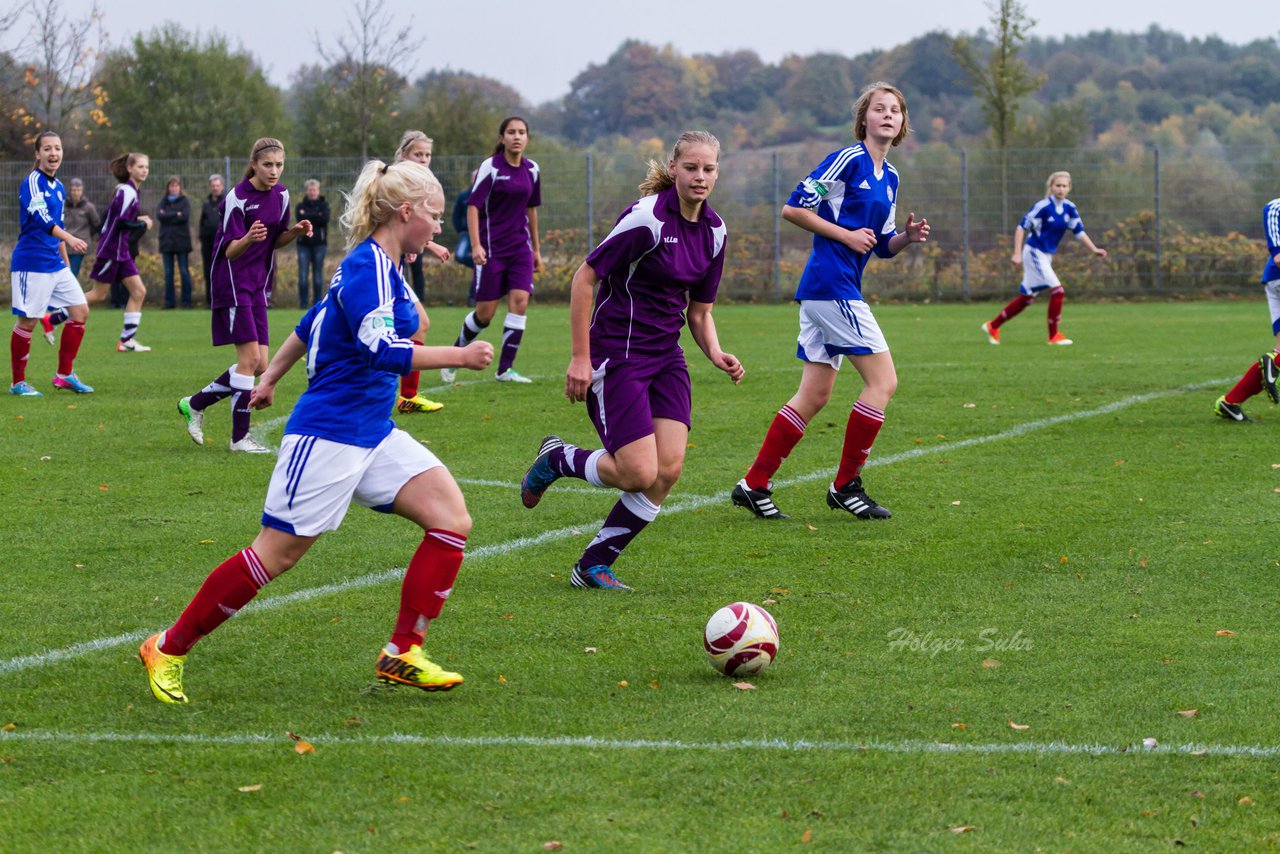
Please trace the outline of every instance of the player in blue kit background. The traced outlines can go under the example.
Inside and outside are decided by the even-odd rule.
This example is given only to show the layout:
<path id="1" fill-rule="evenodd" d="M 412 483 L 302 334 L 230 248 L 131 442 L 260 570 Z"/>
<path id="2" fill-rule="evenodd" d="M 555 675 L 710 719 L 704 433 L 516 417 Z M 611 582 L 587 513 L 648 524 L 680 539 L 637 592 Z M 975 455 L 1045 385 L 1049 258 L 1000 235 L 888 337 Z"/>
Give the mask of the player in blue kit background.
<path id="1" fill-rule="evenodd" d="M 868 497 L 862 486 L 861 471 L 884 420 L 884 411 L 897 386 L 896 370 L 886 342 L 863 296 L 862 274 L 871 253 L 888 259 L 913 243 L 926 242 L 930 231 L 927 221 L 908 214 L 902 233 L 895 230 L 899 176 L 886 157 L 891 147 L 898 145 L 910 130 L 907 106 L 900 90 L 880 81 L 865 88 L 853 106 L 853 129 L 857 144 L 832 153 L 793 191 L 781 214 L 787 221 L 814 234 L 813 247 L 795 294 L 801 318 L 796 356 L 804 362 L 799 390 L 775 416 L 753 465 L 731 492 L 732 502 L 767 520 L 787 518 L 773 502 L 771 478 L 802 437 L 809 422 L 829 401 L 843 358 L 848 357 L 865 384 L 849 415 L 840 465 L 827 493 L 827 504 L 862 519 L 889 518 L 890 512 Z"/>
<path id="2" fill-rule="evenodd" d="M 1279 371 L 1276 361 L 1280 352 L 1280 197 L 1267 203 L 1263 210 L 1263 226 L 1266 238 L 1268 255 L 1261 278 L 1272 320 L 1271 330 L 1275 336 L 1275 347 L 1272 352 L 1262 354 L 1230 391 L 1215 401 L 1214 411 L 1219 417 L 1236 422 L 1252 421 L 1240 407 L 1246 400 L 1264 390 L 1273 403 L 1280 403 L 1280 390 L 1277 386 Z"/>
<path id="3" fill-rule="evenodd" d="M 712 134 L 696 131 L 680 135 L 665 166 L 651 160 L 648 176 L 640 186 L 642 198 L 624 210 L 607 238 L 591 252 L 575 274 L 571 290 L 572 357 L 566 373 L 566 395 L 572 403 L 584 401 L 604 448 L 592 451 L 565 443 L 557 436 L 547 436 L 522 482 L 522 502 L 532 509 L 548 487 L 562 476 L 623 492 L 600 531 L 571 571 L 571 584 L 584 588 L 630 590 L 611 570 L 624 548 L 652 521 L 681 474 L 691 422 L 691 384 L 679 338 L 686 311 L 690 333 L 710 361 L 738 384 L 745 372 L 736 357 L 721 350 L 712 311 L 724 264 L 726 228 L 707 202 L 718 177 L 719 142 Z"/>
<path id="4" fill-rule="evenodd" d="M 1060 171 L 1051 174 L 1046 182 L 1046 197 L 1036 202 L 1022 219 L 1016 229 L 1011 264 L 1023 266 L 1024 273 L 1019 296 L 1012 301 L 992 320 L 981 325 L 990 343 L 997 346 L 1000 342 L 1000 326 L 1024 310 L 1040 292 L 1048 290 L 1050 297 L 1047 311 L 1048 337 L 1047 343 L 1051 345 L 1070 345 L 1074 342 L 1059 331 L 1059 326 L 1065 292 L 1051 262 L 1062 238 L 1069 230 L 1094 254 L 1102 258 L 1107 257 L 1107 251 L 1096 246 L 1085 231 L 1077 207 L 1066 197 L 1071 189 L 1071 177 L 1068 172 Z"/>
<path id="5" fill-rule="evenodd" d="M 351 502 L 401 516 L 421 526 L 425 535 L 409 562 L 403 582 L 400 609 L 391 639 L 377 659 L 374 673 L 380 681 L 432 690 L 449 690 L 464 680 L 430 661 L 421 650 L 427 629 L 452 591 L 472 522 L 459 487 L 437 457 L 390 420 L 399 377 L 411 369 L 454 367 L 482 370 L 492 359 L 493 347 L 478 341 L 463 348 L 415 346 L 410 337 L 419 323 L 413 296 L 397 269 L 401 255 L 420 252 L 439 231 L 445 203 L 442 188 L 429 169 L 419 164 L 370 162 L 362 169 L 342 217 L 349 252 L 332 281 L 327 296 L 307 312 L 268 366 L 251 400 L 255 409 L 271 405 L 276 384 L 300 358 L 307 357 L 308 386 L 290 415 L 262 515 L 262 529 L 251 546 L 224 561 L 209 576 L 173 627 L 144 641 L 139 651 L 155 698 L 163 702 L 188 702 L 183 686 L 184 658 L 193 645 L 254 598 L 261 587 L 296 564 L 321 534 L 338 528 Z"/>

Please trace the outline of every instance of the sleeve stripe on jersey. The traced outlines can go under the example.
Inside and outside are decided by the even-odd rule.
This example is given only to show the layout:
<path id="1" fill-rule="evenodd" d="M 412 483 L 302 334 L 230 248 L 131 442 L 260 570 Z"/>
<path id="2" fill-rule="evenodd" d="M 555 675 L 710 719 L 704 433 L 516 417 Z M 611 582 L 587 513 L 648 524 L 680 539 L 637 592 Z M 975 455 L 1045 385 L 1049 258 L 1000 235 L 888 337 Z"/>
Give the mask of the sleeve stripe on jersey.
<path id="1" fill-rule="evenodd" d="M 1274 247 L 1280 247 L 1280 198 L 1273 201 L 1267 206 L 1265 228 L 1269 244 Z"/>
<path id="2" fill-rule="evenodd" d="M 43 222 L 47 225 L 52 225 L 53 221 L 50 215 L 41 190 L 40 190 L 37 172 L 33 170 L 28 177 L 28 188 L 30 195 L 30 201 L 27 209 L 29 213 L 38 214 Z"/>
<path id="3" fill-rule="evenodd" d="M 841 151 L 840 155 L 836 158 L 826 172 L 821 176 L 820 180 L 825 181 L 832 181 L 837 180 L 849 161 L 855 157 L 864 153 L 864 148 L 860 145 L 855 145 Z"/>

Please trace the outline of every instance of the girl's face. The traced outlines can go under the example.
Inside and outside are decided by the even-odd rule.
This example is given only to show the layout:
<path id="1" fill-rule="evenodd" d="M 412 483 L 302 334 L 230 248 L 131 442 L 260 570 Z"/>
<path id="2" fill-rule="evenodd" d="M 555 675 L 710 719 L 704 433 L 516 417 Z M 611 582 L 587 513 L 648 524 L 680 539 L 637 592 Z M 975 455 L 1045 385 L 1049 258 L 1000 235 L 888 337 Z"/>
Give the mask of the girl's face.
<path id="1" fill-rule="evenodd" d="M 512 154 L 521 154 L 528 143 L 528 126 L 523 122 L 516 120 L 510 122 L 501 135 L 500 139 L 506 151 Z"/>
<path id="2" fill-rule="evenodd" d="M 127 167 L 129 175 L 135 184 L 142 184 L 147 178 L 149 174 L 149 158 L 145 156 L 140 156 L 132 164 Z"/>
<path id="3" fill-rule="evenodd" d="M 425 140 L 416 140 L 405 153 L 404 159 L 410 161 L 416 162 L 426 166 L 430 165 L 432 157 L 432 143 Z"/>
<path id="4" fill-rule="evenodd" d="M 73 185 L 69 187 L 68 192 L 69 198 L 72 204 L 78 204 L 83 196 L 83 187 L 79 185 Z"/>
<path id="5" fill-rule="evenodd" d="M 62 148 L 60 138 L 53 135 L 42 139 L 36 155 L 37 164 L 39 169 L 49 175 L 54 175 L 62 162 Z"/>
<path id="6" fill-rule="evenodd" d="M 872 94 L 864 120 L 866 126 L 865 137 L 881 143 L 891 143 L 902 129 L 903 119 L 901 104 L 896 95 L 887 91 L 880 91 Z"/>
<path id="7" fill-rule="evenodd" d="M 698 205 L 705 201 L 714 188 L 718 175 L 718 153 L 716 149 L 704 143 L 688 144 L 667 166 L 675 180 L 675 187 L 680 200 L 687 205 Z"/>
<path id="8" fill-rule="evenodd" d="M 283 172 L 285 160 L 284 152 L 276 147 L 259 153 L 258 157 L 253 163 L 254 174 L 251 180 L 259 190 L 272 189 L 280 180 Z"/>
<path id="9" fill-rule="evenodd" d="M 1070 192 L 1071 186 L 1070 180 L 1064 176 L 1060 176 L 1053 179 L 1050 185 L 1050 194 L 1058 201 L 1064 200 Z"/>
<path id="10" fill-rule="evenodd" d="M 182 190 L 180 182 L 176 181 L 171 181 L 167 184 L 166 191 L 169 196 L 176 196 L 180 195 Z"/>
<path id="11" fill-rule="evenodd" d="M 442 231 L 442 218 L 444 213 L 445 201 L 442 191 L 433 192 L 425 199 L 410 207 L 408 221 L 406 225 L 406 237 L 403 250 L 420 253 L 431 240 Z"/>

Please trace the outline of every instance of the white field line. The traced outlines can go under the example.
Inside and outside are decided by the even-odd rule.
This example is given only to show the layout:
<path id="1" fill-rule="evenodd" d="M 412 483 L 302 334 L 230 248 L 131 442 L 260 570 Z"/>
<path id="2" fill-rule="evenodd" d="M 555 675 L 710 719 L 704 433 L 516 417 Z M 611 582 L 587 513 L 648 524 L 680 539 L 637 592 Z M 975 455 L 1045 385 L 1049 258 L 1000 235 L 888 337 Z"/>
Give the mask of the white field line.
<path id="1" fill-rule="evenodd" d="M 1205 756 L 1273 759 L 1280 756 L 1280 747 L 1253 745 L 1208 745 L 1192 743 L 1146 747 L 1139 745 L 1074 744 L 1066 742 L 1008 742 L 948 743 L 917 740 L 896 741 L 771 740 L 695 741 L 603 738 L 591 736 L 429 736 L 404 734 L 358 736 L 307 735 L 312 744 L 355 747 L 401 745 L 447 748 L 509 748 L 668 751 L 826 753 L 883 753 L 916 755 L 939 754 L 997 754 L 1118 756 Z M 78 733 L 22 729 L 0 734 L 0 744 L 10 741 L 86 744 L 264 745 L 289 743 L 285 736 L 247 733 L 226 735 L 98 732 Z"/>
<path id="2" fill-rule="evenodd" d="M 942 453 L 1016 437 L 1060 424 L 1111 413 L 1135 405 L 1188 392 L 1221 385 L 1233 379 L 1229 377 L 1186 385 L 1174 389 L 1132 396 L 1092 409 L 1024 423 L 999 433 L 932 446 L 916 448 L 868 462 L 868 466 L 887 465 L 927 455 Z M 0 661 L 0 677 L 10 674 L 75 658 L 84 654 L 140 641 L 161 628 L 155 628 L 91 640 L 69 646 Z M 403 567 L 386 570 L 280 596 L 256 600 L 243 611 L 269 610 L 343 591 L 371 586 L 402 578 Z M 469 562 L 505 555 L 514 551 L 582 534 L 600 524 L 600 520 L 470 549 L 466 554 Z M 725 500 L 723 495 L 681 497 L 664 503 L 663 514 L 684 512 Z M 830 477 L 830 469 L 823 469 L 806 475 L 779 481 L 781 487 Z M 515 484 L 497 483 L 505 488 L 514 488 Z"/>

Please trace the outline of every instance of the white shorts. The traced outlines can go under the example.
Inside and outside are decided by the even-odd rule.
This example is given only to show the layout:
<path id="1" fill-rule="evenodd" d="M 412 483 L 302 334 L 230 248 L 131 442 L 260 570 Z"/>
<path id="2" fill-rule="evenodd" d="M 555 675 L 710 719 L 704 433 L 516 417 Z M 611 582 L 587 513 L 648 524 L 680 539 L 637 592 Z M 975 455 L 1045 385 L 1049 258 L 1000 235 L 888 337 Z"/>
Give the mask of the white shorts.
<path id="1" fill-rule="evenodd" d="M 866 355 L 888 351 L 887 343 L 867 303 L 861 300 L 800 300 L 800 330 L 797 343 L 797 357 L 805 361 L 827 364 L 839 371 L 844 355 Z"/>
<path id="2" fill-rule="evenodd" d="M 1272 322 L 1272 331 L 1274 335 L 1280 335 L 1280 280 L 1274 280 L 1264 284 L 1264 288 L 1269 306 Z"/>
<path id="3" fill-rule="evenodd" d="M 1030 296 L 1034 295 L 1042 290 L 1061 287 L 1061 283 L 1052 265 L 1052 255 L 1033 248 L 1029 245 L 1024 244 L 1022 256 L 1024 274 L 1020 289 L 1023 294 Z"/>
<path id="4" fill-rule="evenodd" d="M 410 479 L 423 472 L 443 465 L 438 458 L 403 430 L 394 429 L 377 447 L 365 448 L 334 442 L 314 436 L 291 434 L 285 436 L 269 486 L 261 524 L 299 536 L 315 536 L 338 528 L 352 501 L 380 512 L 391 512 L 395 496 Z"/>
<path id="5" fill-rule="evenodd" d="M 65 267 L 55 272 L 11 272 L 11 286 L 13 314 L 29 318 L 41 318 L 48 310 L 86 304 L 84 291 L 69 269 Z"/>

